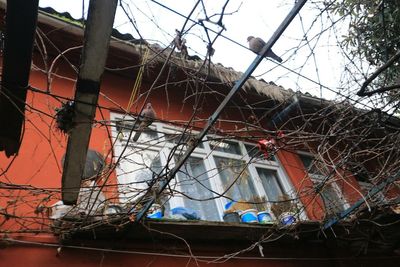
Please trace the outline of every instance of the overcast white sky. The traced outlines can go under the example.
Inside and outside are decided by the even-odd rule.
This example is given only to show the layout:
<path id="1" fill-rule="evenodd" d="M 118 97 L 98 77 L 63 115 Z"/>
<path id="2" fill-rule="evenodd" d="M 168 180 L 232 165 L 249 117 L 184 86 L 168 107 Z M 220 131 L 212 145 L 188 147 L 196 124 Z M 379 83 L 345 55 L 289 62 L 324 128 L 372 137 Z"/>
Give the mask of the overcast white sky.
<path id="1" fill-rule="evenodd" d="M 328 25 L 324 19 L 317 16 L 318 12 L 310 1 L 303 8 L 300 14 L 302 19 L 298 15 L 273 48 L 274 52 L 283 58 L 283 67 L 269 60 L 263 60 L 256 70 L 253 75 L 294 90 L 300 90 L 320 97 L 321 90 L 319 86 L 286 69 L 294 70 L 313 80 L 318 81 L 336 91 L 343 70 L 341 66 L 342 58 L 336 47 L 336 40 L 332 31 L 326 31 L 323 35 L 319 35 L 322 29 Z M 226 28 L 223 35 L 247 47 L 247 36 L 251 35 L 260 37 L 267 41 L 294 5 L 295 0 L 246 0 L 230 0 L 225 12 L 234 14 L 224 16 L 223 22 Z M 149 0 L 124 0 L 125 6 L 130 13 L 144 39 L 166 46 L 172 41 L 176 29 L 181 29 L 185 20 L 179 16 Z M 214 46 L 216 51 L 212 59 L 214 63 L 220 63 L 227 67 L 231 67 L 238 71 L 244 72 L 256 56 L 250 51 L 220 36 Z M 206 53 L 206 36 L 203 28 L 199 26 L 194 26 L 185 37 L 189 48 L 189 54 L 197 54 L 203 58 Z M 50 6 L 60 12 L 68 11 L 75 19 L 82 17 L 82 0 L 71 0 L 67 1 L 53 0 L 40 0 L 39 4 L 43 7 Z M 131 33 L 135 38 L 139 36 L 120 7 L 117 12 L 114 27 L 123 33 Z M 188 15 L 197 0 L 178 1 L 174 0 L 156 0 L 184 15 Z M 207 16 L 220 12 L 225 0 L 204 0 Z M 205 17 L 203 7 L 199 5 L 192 17 L 195 21 Z M 322 89 L 322 97 L 330 99 L 335 98 L 335 94 L 326 89 Z M 304 32 L 311 28 L 306 37 L 311 41 L 309 47 L 304 41 Z M 215 31 L 220 29 L 215 25 L 209 24 Z M 189 22 L 186 29 L 194 24 Z M 85 0 L 86 9 L 89 2 Z M 215 37 L 212 32 L 210 38 Z"/>

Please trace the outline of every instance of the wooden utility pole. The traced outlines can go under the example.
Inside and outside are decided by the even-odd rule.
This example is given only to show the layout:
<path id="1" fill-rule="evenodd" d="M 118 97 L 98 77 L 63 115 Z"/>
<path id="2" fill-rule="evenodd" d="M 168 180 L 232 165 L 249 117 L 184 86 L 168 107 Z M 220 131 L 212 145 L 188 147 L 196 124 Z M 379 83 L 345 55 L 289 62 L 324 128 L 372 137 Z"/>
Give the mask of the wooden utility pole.
<path id="1" fill-rule="evenodd" d="M 69 205 L 76 204 L 81 184 L 81 179 L 84 170 L 89 141 L 91 135 L 92 123 L 95 116 L 99 93 L 100 89 L 101 77 L 104 71 L 108 50 L 117 4 L 117 0 L 90 0 L 88 17 L 84 35 L 84 44 L 74 100 L 74 126 L 69 136 L 62 177 L 62 199 L 65 204 Z"/>

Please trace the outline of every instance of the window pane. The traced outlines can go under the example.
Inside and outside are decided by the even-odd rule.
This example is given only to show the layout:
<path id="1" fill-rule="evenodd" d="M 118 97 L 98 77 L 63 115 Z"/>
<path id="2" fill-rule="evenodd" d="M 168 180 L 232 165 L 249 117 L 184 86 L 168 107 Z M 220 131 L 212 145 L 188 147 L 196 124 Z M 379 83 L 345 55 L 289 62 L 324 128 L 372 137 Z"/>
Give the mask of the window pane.
<path id="1" fill-rule="evenodd" d="M 249 157 L 252 158 L 254 159 L 252 160 L 257 160 L 257 159 L 261 160 L 265 160 L 265 158 L 264 154 L 260 151 L 258 147 L 253 145 L 245 144 L 246 149 Z M 275 157 L 273 154 L 272 156 L 267 159 L 271 161 L 276 161 Z"/>
<path id="2" fill-rule="evenodd" d="M 144 128 L 140 136 L 137 141 L 138 142 L 149 142 L 149 141 L 158 139 L 158 135 L 156 131 L 152 129 L 148 128 L 145 129 Z M 132 139 L 134 136 L 134 132 L 132 135 Z"/>
<path id="3" fill-rule="evenodd" d="M 260 168 L 256 168 L 262 182 L 263 186 L 268 198 L 268 200 L 273 201 L 277 201 L 279 200 L 279 196 L 283 196 L 284 194 L 283 188 L 280 182 L 276 171 Z"/>
<path id="4" fill-rule="evenodd" d="M 325 175 L 321 172 L 322 163 L 315 160 L 312 156 L 304 155 L 298 155 L 302 161 L 304 166 L 307 170 L 311 179 L 313 182 L 315 187 L 319 187 L 322 186 L 322 190 L 318 188 L 319 194 L 323 201 L 327 215 L 332 215 L 337 214 L 344 210 L 344 205 L 345 201 L 343 197 L 341 192 L 336 189 L 335 186 L 325 181 Z"/>
<path id="5" fill-rule="evenodd" d="M 340 198 L 339 193 L 332 185 L 326 184 L 325 184 L 323 188 L 320 192 L 320 196 L 322 197 L 327 214 L 337 214 L 344 210 L 344 202 L 342 198 Z"/>
<path id="6" fill-rule="evenodd" d="M 313 161 L 313 157 L 304 155 L 299 155 L 299 156 L 302 161 L 305 168 L 308 169 L 311 167 Z"/>
<path id="7" fill-rule="evenodd" d="M 374 187 L 373 183 L 359 182 L 362 192 L 366 198 L 370 206 L 377 206 L 387 204 L 387 201 L 383 192 L 382 191 L 378 192 L 371 198 L 370 194 L 369 193 Z"/>
<path id="8" fill-rule="evenodd" d="M 228 153 L 233 154 L 240 155 L 242 154 L 238 143 L 230 141 L 223 141 L 215 140 L 211 140 L 209 143 L 212 150 Z"/>
<path id="9" fill-rule="evenodd" d="M 211 186 L 210 181 L 205 168 L 203 160 L 191 157 L 190 157 L 183 166 L 178 173 L 179 184 L 180 184 L 183 195 L 183 201 L 185 207 L 193 209 L 201 219 L 211 221 L 219 221 L 220 217 L 218 211 L 215 200 L 206 200 L 213 197 L 213 193 L 211 191 Z"/>
<path id="10" fill-rule="evenodd" d="M 224 188 L 225 195 L 232 199 L 236 201 L 247 201 L 254 202 L 255 196 L 258 196 L 255 189 L 252 178 L 248 170 L 244 161 L 219 157 L 214 157 Z"/>
<path id="11" fill-rule="evenodd" d="M 320 162 L 316 161 L 312 156 L 305 155 L 301 155 L 301 153 L 299 156 L 302 161 L 305 168 L 310 174 L 313 174 L 322 175 L 321 168 L 320 170 L 321 165 Z"/>
<path id="12" fill-rule="evenodd" d="M 118 181 L 120 185 L 121 202 L 129 202 L 135 200 L 146 192 L 153 178 L 160 172 L 162 168 L 160 160 L 158 154 L 155 152 L 147 151 L 140 154 L 136 153 L 131 153 L 127 155 L 122 158 L 118 167 L 117 166 Z"/>
<path id="13" fill-rule="evenodd" d="M 116 124 L 116 128 L 119 134 L 119 137 L 122 137 L 122 139 L 126 139 L 131 135 L 130 137 L 133 138 L 136 132 L 135 130 L 140 126 L 136 125 L 135 129 L 133 129 L 134 124 L 134 120 L 127 120 L 121 121 L 123 120 L 118 120 L 114 123 Z M 141 134 L 137 141 L 138 142 L 147 142 L 151 140 L 154 140 L 158 138 L 158 135 L 156 131 L 150 128 L 147 128 L 143 129 Z"/>
<path id="14" fill-rule="evenodd" d="M 134 124 L 134 120 L 124 120 L 118 119 L 115 121 L 116 129 L 119 132 L 127 132 L 131 131 Z"/>
<path id="15" fill-rule="evenodd" d="M 189 134 L 184 134 L 182 137 L 182 133 L 177 133 L 175 134 L 166 134 L 164 135 L 167 142 L 168 142 L 181 145 L 182 144 L 187 144 L 191 138 L 194 138 L 194 136 Z M 205 148 L 204 147 L 203 143 L 200 142 L 197 147 L 201 148 Z"/>

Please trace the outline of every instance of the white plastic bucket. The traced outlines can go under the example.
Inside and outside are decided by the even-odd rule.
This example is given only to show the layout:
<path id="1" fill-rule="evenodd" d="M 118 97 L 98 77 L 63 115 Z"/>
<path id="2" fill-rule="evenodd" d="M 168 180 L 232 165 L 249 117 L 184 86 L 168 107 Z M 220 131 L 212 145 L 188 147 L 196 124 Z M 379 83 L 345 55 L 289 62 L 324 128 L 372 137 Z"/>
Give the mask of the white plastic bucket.
<path id="1" fill-rule="evenodd" d="M 296 223 L 296 218 L 294 213 L 290 212 L 285 212 L 280 215 L 280 221 L 282 225 L 291 225 L 295 223 Z"/>
<path id="2" fill-rule="evenodd" d="M 272 223 L 273 222 L 273 218 L 271 214 L 267 211 L 261 211 L 263 212 L 259 212 L 257 213 L 258 221 L 259 223 L 264 224 Z"/>
<path id="3" fill-rule="evenodd" d="M 155 219 L 159 219 L 162 218 L 162 209 L 160 205 L 158 204 L 153 204 L 150 208 L 147 214 L 147 218 Z"/>
<path id="4" fill-rule="evenodd" d="M 243 211 L 240 216 L 241 217 L 241 221 L 247 223 L 258 223 L 257 212 L 257 210 L 253 209 L 250 209 Z"/>

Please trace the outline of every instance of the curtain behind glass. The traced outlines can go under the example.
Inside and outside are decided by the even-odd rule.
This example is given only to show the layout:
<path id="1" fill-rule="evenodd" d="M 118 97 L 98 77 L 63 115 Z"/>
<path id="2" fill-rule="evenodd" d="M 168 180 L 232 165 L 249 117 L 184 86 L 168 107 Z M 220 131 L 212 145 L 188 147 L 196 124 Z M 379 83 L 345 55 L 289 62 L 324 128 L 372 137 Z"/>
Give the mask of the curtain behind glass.
<path id="1" fill-rule="evenodd" d="M 279 196 L 283 196 L 284 192 L 282 187 L 277 176 L 277 175 L 276 171 L 261 168 L 257 168 L 257 171 L 259 175 L 263 185 L 265 191 L 268 197 L 268 200 L 273 201 L 277 201 L 279 200 Z"/>
<path id="2" fill-rule="evenodd" d="M 255 202 L 259 202 L 257 198 L 258 195 L 249 172 L 247 168 L 247 165 L 244 161 L 219 157 L 214 157 L 222 182 L 224 191 L 226 196 L 235 201 Z M 255 208 L 257 207 L 254 205 L 249 205 Z"/>
<path id="3" fill-rule="evenodd" d="M 211 221 L 220 221 L 220 217 L 216 204 L 215 199 L 209 200 L 205 200 L 212 198 L 214 194 L 210 191 L 211 187 L 210 181 L 203 161 L 204 160 L 190 157 L 185 164 L 181 169 L 178 174 L 179 182 L 183 194 L 189 197 L 183 196 L 183 201 L 185 207 L 193 209 L 201 219 Z"/>

